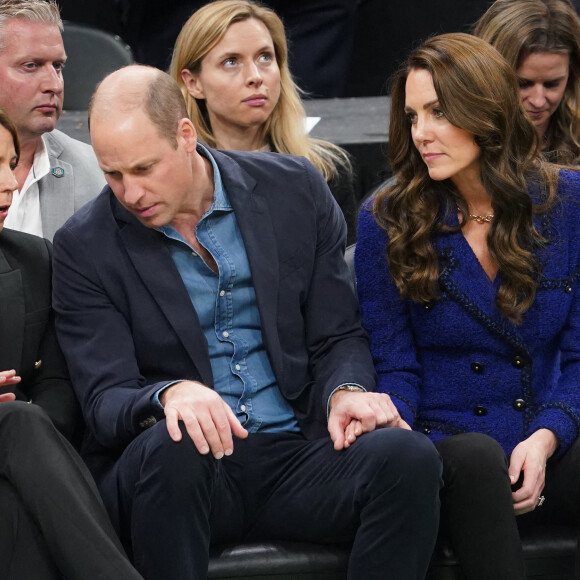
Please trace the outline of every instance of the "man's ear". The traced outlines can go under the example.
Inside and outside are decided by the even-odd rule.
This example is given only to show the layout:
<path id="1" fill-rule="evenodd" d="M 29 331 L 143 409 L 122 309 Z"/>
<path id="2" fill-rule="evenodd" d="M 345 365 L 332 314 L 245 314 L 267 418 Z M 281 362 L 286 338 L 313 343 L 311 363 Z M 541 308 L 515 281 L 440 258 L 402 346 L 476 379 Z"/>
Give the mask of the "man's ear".
<path id="1" fill-rule="evenodd" d="M 193 124 L 189 118 L 185 117 L 179 120 L 177 130 L 177 137 L 178 141 L 181 140 L 184 144 L 186 151 L 190 152 L 195 151 L 197 143 L 197 134 L 195 128 Z"/>
<path id="2" fill-rule="evenodd" d="M 181 72 L 181 77 L 184 84 L 188 92 L 193 98 L 198 99 L 205 99 L 205 92 L 204 94 L 202 83 L 200 82 L 199 75 L 193 73 L 188 69 L 183 69 Z"/>

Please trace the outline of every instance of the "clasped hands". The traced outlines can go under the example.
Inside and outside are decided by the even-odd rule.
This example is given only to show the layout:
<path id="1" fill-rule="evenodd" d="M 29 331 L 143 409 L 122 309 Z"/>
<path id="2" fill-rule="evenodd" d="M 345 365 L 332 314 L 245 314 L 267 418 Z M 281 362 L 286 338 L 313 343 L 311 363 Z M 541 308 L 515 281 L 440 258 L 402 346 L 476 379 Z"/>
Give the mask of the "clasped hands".
<path id="1" fill-rule="evenodd" d="M 216 459 L 233 454 L 233 437 L 246 438 L 248 434 L 231 409 L 218 393 L 202 384 L 194 381 L 183 381 L 169 387 L 160 394 L 160 401 L 164 408 L 168 433 L 174 441 L 179 442 L 183 436 L 178 421 L 183 421 L 186 431 L 201 454 L 211 453 Z M 344 391 L 337 391 L 331 396 L 328 429 L 336 450 L 347 448 L 362 434 L 380 427 L 398 427 L 410 430 L 409 426 L 402 418 L 387 394 Z"/>

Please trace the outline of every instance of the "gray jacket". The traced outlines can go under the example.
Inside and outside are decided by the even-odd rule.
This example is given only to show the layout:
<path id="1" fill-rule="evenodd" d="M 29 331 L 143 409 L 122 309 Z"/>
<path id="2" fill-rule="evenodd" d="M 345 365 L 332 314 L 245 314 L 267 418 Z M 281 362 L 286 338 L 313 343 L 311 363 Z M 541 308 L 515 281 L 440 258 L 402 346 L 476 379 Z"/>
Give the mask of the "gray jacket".
<path id="1" fill-rule="evenodd" d="M 69 217 L 100 192 L 106 183 L 102 172 L 99 167 L 93 150 L 91 146 L 74 139 L 57 130 L 42 135 L 48 151 L 50 163 L 50 172 L 38 182 L 40 195 L 40 207 L 43 231 L 43 237 L 52 241 L 55 232 Z"/>

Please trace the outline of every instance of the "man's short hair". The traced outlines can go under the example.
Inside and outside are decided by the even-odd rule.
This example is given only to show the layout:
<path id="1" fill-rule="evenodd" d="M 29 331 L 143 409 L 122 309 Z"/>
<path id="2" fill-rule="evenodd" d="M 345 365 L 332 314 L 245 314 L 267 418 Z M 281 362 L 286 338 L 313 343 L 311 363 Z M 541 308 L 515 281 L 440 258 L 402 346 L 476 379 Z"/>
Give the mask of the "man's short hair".
<path id="1" fill-rule="evenodd" d="M 188 117 L 186 105 L 183 96 L 179 87 L 172 77 L 161 71 L 149 86 L 144 99 L 144 109 L 147 114 L 162 136 L 165 137 L 172 143 L 173 147 L 177 147 L 177 126 L 181 118 Z"/>
<path id="2" fill-rule="evenodd" d="M 180 120 L 188 117 L 186 105 L 180 88 L 170 75 L 156 68 L 144 65 L 129 65 L 129 67 L 137 66 L 148 69 L 153 73 L 144 92 L 136 93 L 130 97 L 124 106 L 129 110 L 140 107 L 155 126 L 161 136 L 169 140 L 173 147 L 177 148 L 177 127 Z M 88 114 L 89 128 L 90 128 L 93 109 L 102 81 L 96 88 L 89 105 Z M 128 87 L 127 94 L 132 90 Z"/>
<path id="3" fill-rule="evenodd" d="M 55 25 L 62 31 L 63 26 L 59 8 L 55 0 L 0 0 L 0 51 L 4 49 L 4 45 L 3 30 L 6 23 L 13 19 L 17 19 L 32 22 L 36 22 Z"/>

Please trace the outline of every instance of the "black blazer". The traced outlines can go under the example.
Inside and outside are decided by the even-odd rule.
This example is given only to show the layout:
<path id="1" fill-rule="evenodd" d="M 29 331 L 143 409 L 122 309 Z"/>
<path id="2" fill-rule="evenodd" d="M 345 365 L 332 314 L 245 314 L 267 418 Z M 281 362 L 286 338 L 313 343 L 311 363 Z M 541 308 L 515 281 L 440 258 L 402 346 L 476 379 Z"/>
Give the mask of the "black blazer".
<path id="1" fill-rule="evenodd" d="M 119 204 L 108 186 L 97 198 L 76 213 L 57 233 L 54 240 L 54 304 L 57 315 L 57 330 L 90 433 L 83 453 L 97 479 L 132 439 L 165 415 L 152 402 L 152 395 L 169 380 L 192 379 L 213 387 L 213 379 L 206 341 L 193 305 L 160 232 L 145 227 Z M 319 172 L 304 159 L 275 153 L 212 152 L 234 210 L 250 263 L 262 326 L 263 338 L 280 390 L 293 406 L 303 432 L 309 437 L 326 435 L 326 403 L 331 392 L 338 384 L 355 382 L 373 390 L 375 375 L 366 335 L 360 324 L 357 301 L 343 256 L 346 230 L 342 215 Z"/>
<path id="2" fill-rule="evenodd" d="M 68 377 L 66 365 L 58 344 L 54 327 L 54 317 L 51 306 L 51 246 L 47 240 L 24 233 L 3 229 L 0 233 L 0 371 L 14 369 L 23 378 L 19 384 L 2 387 L 0 392 L 15 392 L 17 400 L 30 401 L 41 406 L 64 435 L 71 439 L 78 427 L 78 405 Z"/>

